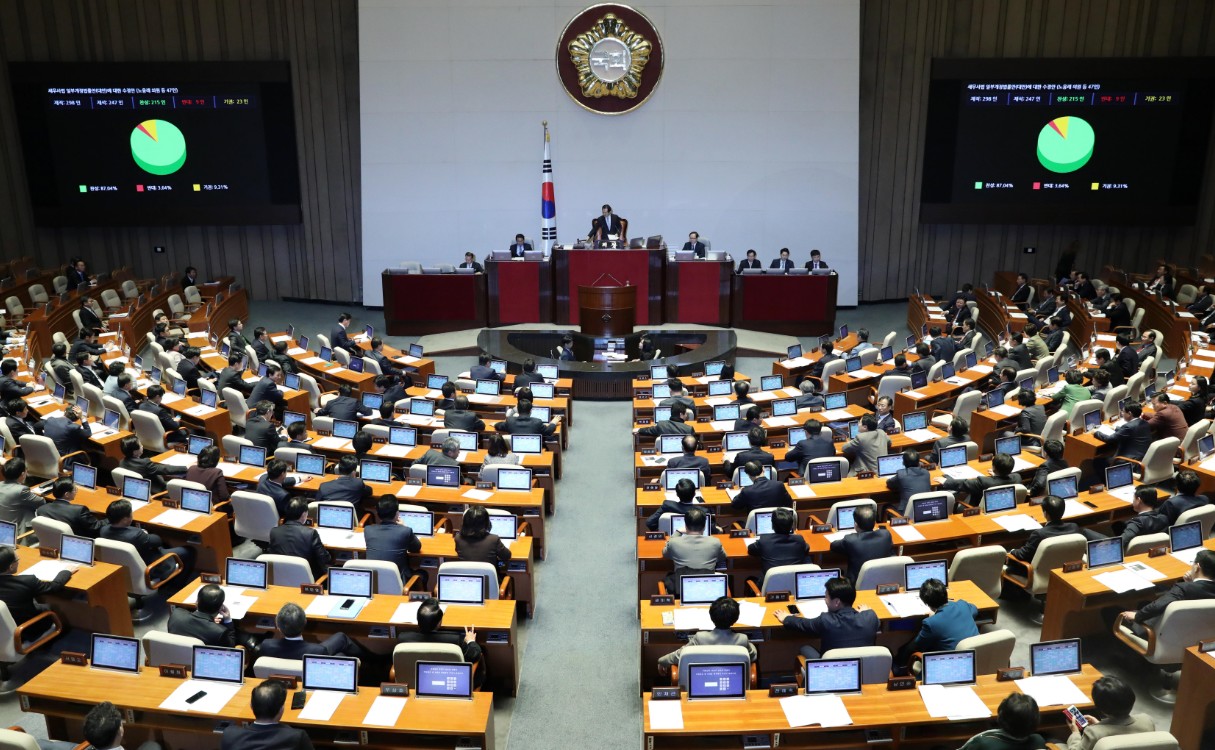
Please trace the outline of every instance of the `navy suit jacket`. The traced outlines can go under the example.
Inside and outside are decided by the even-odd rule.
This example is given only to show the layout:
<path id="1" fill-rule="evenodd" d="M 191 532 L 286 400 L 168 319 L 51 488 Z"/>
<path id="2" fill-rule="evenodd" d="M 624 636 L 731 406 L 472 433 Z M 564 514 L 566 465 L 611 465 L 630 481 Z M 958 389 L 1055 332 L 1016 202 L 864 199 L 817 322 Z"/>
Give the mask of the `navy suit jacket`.
<path id="1" fill-rule="evenodd" d="M 336 419 L 355 421 L 361 415 L 367 416 L 371 415 L 371 409 L 361 404 L 359 400 L 352 397 L 339 396 L 330 401 L 320 409 L 317 416 L 330 416 Z"/>
<path id="2" fill-rule="evenodd" d="M 1102 436 L 1100 432 L 1094 434 L 1104 442 L 1111 442 L 1116 444 L 1116 454 L 1141 461 L 1153 441 L 1153 435 L 1149 424 L 1141 418 L 1135 418 L 1117 428 L 1112 436 L 1108 438 Z"/>
<path id="3" fill-rule="evenodd" d="M 711 475 L 711 468 L 708 459 L 704 457 L 692 455 L 691 456 L 684 454 L 670 459 L 667 463 L 667 468 L 691 468 L 700 469 L 706 485 L 709 483 Z"/>
<path id="4" fill-rule="evenodd" d="M 330 555 L 323 545 L 317 531 L 296 521 L 289 521 L 271 530 L 268 551 L 272 554 L 292 555 L 308 560 L 314 576 L 318 577 L 324 574 L 330 562 Z"/>
<path id="5" fill-rule="evenodd" d="M 808 545 L 804 537 L 795 533 L 789 534 L 770 533 L 761 535 L 747 549 L 747 555 L 761 557 L 761 576 L 766 574 L 769 569 L 780 566 L 800 564 L 806 561 L 809 551 Z"/>
<path id="6" fill-rule="evenodd" d="M 879 619 L 873 610 L 859 611 L 851 607 L 845 607 L 833 612 L 826 612 L 814 618 L 790 616 L 784 620 L 783 625 L 785 629 L 820 638 L 820 653 L 825 653 L 833 649 L 874 646 L 880 625 Z"/>
<path id="7" fill-rule="evenodd" d="M 920 631 L 912 643 L 911 652 L 949 651 L 954 650 L 961 639 L 980 634 L 974 618 L 978 613 L 977 607 L 968 601 L 955 600 L 947 602 L 944 606 L 922 622 Z"/>
<path id="8" fill-rule="evenodd" d="M 832 457 L 836 455 L 834 444 L 829 430 L 824 430 L 815 438 L 808 438 L 799 442 L 786 453 L 785 460 L 797 464 L 799 469 L 803 469 L 806 463 L 812 459 Z"/>
<path id="9" fill-rule="evenodd" d="M 760 508 L 793 507 L 792 499 L 786 487 L 783 483 L 769 479 L 761 475 L 750 486 L 743 488 L 731 502 L 733 508 L 744 513 Z"/>
<path id="10" fill-rule="evenodd" d="M 61 456 L 84 449 L 91 432 L 78 422 L 71 422 L 65 417 L 55 417 L 45 420 L 44 435 L 52 440 Z"/>
<path id="11" fill-rule="evenodd" d="M 251 724 L 247 726 L 232 725 L 223 730 L 221 742 L 221 750 L 313 750 L 313 744 L 304 730 L 277 723 L 270 724 Z"/>
<path id="12" fill-rule="evenodd" d="M 860 532 L 848 535 L 831 543 L 831 551 L 836 554 L 844 555 L 848 561 L 848 576 L 854 583 L 865 562 L 889 556 L 893 550 L 893 542 L 890 532 L 884 528 L 879 528 L 869 532 Z"/>
<path id="13" fill-rule="evenodd" d="M 71 503 L 65 500 L 59 500 L 51 499 L 35 511 L 36 516 L 49 518 L 68 524 L 72 530 L 72 534 L 95 539 L 98 535 L 102 527 L 101 521 L 84 506 Z"/>
<path id="14" fill-rule="evenodd" d="M 904 467 L 887 479 L 887 487 L 892 491 L 899 492 L 899 502 L 897 508 L 900 514 L 903 514 L 912 495 L 932 491 L 930 471 L 918 466 L 909 468 Z"/>
<path id="15" fill-rule="evenodd" d="M 367 559 L 390 562 L 396 564 L 405 583 L 413 573 L 409 563 L 409 553 L 418 553 L 421 549 L 421 542 L 408 526 L 397 524 L 377 524 L 364 526 L 364 533 L 367 549 Z"/>
<path id="16" fill-rule="evenodd" d="M 364 498 L 371 497 L 372 489 L 358 477 L 343 475 L 322 483 L 317 490 L 316 496 L 318 501 L 327 502 L 347 502 L 357 506 Z"/>
<path id="17" fill-rule="evenodd" d="M 269 401 L 278 407 L 284 404 L 284 398 L 282 393 L 274 382 L 268 377 L 264 377 L 255 383 L 249 396 L 247 402 L 251 406 L 263 400 Z"/>

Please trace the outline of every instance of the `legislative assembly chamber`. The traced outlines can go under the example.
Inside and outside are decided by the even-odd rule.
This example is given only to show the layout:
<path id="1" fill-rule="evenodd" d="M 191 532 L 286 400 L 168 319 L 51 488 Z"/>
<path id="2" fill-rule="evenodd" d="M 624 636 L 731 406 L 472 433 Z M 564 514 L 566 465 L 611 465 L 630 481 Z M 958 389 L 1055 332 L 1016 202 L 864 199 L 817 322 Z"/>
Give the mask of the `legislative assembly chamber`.
<path id="1" fill-rule="evenodd" d="M 608 749 L 1215 750 L 1215 30 L 1207 0 L 670 0 L 626 4 L 539 0 L 5 0 L 0 22 L 0 750 Z"/>

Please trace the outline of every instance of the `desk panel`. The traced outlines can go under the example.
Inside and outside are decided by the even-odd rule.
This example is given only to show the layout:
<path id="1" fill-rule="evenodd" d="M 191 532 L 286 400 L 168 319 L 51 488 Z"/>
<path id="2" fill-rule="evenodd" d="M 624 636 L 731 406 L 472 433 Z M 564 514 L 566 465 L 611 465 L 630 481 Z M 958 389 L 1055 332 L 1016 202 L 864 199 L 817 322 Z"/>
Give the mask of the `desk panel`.
<path id="1" fill-rule="evenodd" d="M 408 274 L 383 272 L 382 283 L 386 327 L 388 335 L 428 334 L 480 328 L 486 325 L 486 278 L 484 274 Z"/>
<path id="2" fill-rule="evenodd" d="M 718 261 L 698 260 L 678 261 L 667 259 L 665 271 L 665 321 L 671 323 L 688 323 L 721 326 L 727 326 L 730 322 L 730 301 L 732 270 L 732 260 Z"/>
<path id="3" fill-rule="evenodd" d="M 732 327 L 802 336 L 818 336 L 834 332 L 838 279 L 835 274 L 824 276 L 765 275 L 736 275 L 732 277 Z"/>
<path id="4" fill-rule="evenodd" d="M 636 325 L 642 326 L 662 323 L 662 301 L 663 251 L 642 249 L 598 249 L 594 250 L 553 250 L 554 276 L 556 290 L 555 309 L 556 323 L 579 325 L 579 310 L 577 300 L 577 290 L 580 285 L 593 285 L 604 275 L 614 276 L 621 284 L 631 284 L 637 287 Z M 613 285 L 612 281 L 605 276 L 604 284 Z"/>
<path id="5" fill-rule="evenodd" d="M 536 261 L 516 260 L 506 260 L 502 261 L 487 259 L 485 265 L 488 278 L 488 290 L 487 319 L 490 327 L 524 323 L 549 322 L 553 321 L 553 264 L 551 260 Z"/>

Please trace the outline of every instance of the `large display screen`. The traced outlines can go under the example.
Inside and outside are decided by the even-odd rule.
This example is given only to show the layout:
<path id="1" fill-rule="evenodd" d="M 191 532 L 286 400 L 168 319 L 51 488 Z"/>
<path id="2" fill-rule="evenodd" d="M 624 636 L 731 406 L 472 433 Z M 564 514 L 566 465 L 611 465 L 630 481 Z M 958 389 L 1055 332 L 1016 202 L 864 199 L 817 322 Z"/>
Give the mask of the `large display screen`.
<path id="1" fill-rule="evenodd" d="M 1200 193 L 1209 138 L 1215 66 L 1210 59 L 933 60 L 925 135 L 921 220 L 928 223 L 1193 223 Z"/>
<path id="2" fill-rule="evenodd" d="M 288 63 L 207 63 L 73 64 L 10 63 L 10 74 L 35 222 L 40 225 L 279 224 L 300 222 L 299 181 L 290 72 Z"/>

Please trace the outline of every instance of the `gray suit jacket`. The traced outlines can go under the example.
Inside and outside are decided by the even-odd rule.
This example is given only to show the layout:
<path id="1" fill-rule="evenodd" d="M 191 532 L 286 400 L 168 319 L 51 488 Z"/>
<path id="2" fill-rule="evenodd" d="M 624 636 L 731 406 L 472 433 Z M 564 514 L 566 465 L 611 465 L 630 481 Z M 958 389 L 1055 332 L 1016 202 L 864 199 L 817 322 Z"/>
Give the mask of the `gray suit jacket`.
<path id="1" fill-rule="evenodd" d="M 701 570 L 712 570 L 728 559 L 720 540 L 710 536 L 678 534 L 669 538 L 663 550 L 663 557 L 672 560 L 675 568 L 685 567 Z"/>
<path id="2" fill-rule="evenodd" d="M 879 457 L 886 455 L 890 452 L 890 438 L 880 430 L 858 433 L 857 437 L 845 445 L 842 452 L 851 461 L 851 474 L 855 474 L 859 471 L 877 471 Z"/>
<path id="3" fill-rule="evenodd" d="M 689 638 L 686 645 L 691 646 L 741 646 L 746 648 L 752 663 L 757 659 L 757 651 L 745 634 L 726 629 L 716 629 L 708 631 L 698 631 Z M 660 665 L 669 666 L 677 665 L 682 651 L 682 647 L 658 659 Z"/>
<path id="4" fill-rule="evenodd" d="M 18 482 L 0 481 L 0 520 L 16 524 L 16 533 L 20 535 L 30 530 L 32 519 L 37 509 L 42 506 L 44 502 L 43 498 L 35 494 L 27 487 Z"/>
<path id="5" fill-rule="evenodd" d="M 1122 719 L 1107 719 L 1095 724 L 1091 724 L 1082 732 L 1073 732 L 1069 737 L 1067 743 L 1067 750 L 1092 750 L 1098 741 L 1107 737 L 1156 731 L 1154 721 L 1148 716 L 1144 714 L 1134 714 Z"/>

